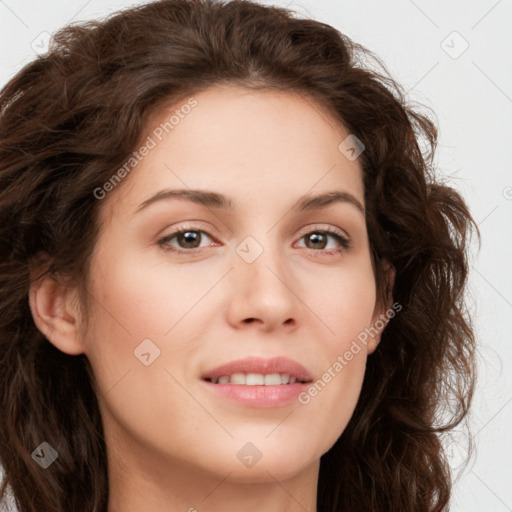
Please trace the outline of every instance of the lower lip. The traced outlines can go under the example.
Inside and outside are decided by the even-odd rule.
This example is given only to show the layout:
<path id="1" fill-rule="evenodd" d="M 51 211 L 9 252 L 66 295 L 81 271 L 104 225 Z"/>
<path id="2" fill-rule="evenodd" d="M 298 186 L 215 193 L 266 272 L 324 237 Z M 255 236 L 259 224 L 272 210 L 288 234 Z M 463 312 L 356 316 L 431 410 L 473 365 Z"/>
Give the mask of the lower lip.
<path id="1" fill-rule="evenodd" d="M 309 383 L 298 383 L 269 386 L 263 385 L 255 385 L 215 384 L 207 381 L 203 381 L 209 390 L 222 396 L 250 407 L 263 408 L 272 408 L 287 405 L 295 401 L 300 393 L 305 391 L 309 387 Z"/>

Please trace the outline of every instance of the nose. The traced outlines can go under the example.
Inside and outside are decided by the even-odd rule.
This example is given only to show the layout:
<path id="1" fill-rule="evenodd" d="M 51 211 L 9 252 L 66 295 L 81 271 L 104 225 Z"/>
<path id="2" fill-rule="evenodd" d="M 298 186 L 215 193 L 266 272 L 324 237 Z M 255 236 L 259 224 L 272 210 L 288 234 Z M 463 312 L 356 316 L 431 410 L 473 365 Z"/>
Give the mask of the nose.
<path id="1" fill-rule="evenodd" d="M 285 261 L 286 256 L 282 248 L 262 247 L 262 252 L 253 260 L 244 257 L 243 252 L 234 254 L 234 269 L 230 274 L 231 294 L 228 313 L 228 321 L 237 329 L 257 328 L 263 331 L 272 331 L 277 329 L 294 330 L 299 326 L 299 318 L 304 318 L 304 304 L 300 298 L 299 280 L 293 274 L 293 270 Z"/>

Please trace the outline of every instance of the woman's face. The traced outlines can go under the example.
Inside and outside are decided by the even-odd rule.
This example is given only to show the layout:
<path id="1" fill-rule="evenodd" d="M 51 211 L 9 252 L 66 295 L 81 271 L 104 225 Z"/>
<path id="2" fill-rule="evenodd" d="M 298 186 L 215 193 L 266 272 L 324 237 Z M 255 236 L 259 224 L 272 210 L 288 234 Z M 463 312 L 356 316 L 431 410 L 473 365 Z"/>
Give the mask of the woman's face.
<path id="1" fill-rule="evenodd" d="M 359 397 L 367 356 L 378 342 L 369 337 L 365 345 L 361 336 L 382 312 L 376 306 L 376 289 L 364 214 L 364 192 L 360 162 L 342 143 L 349 134 L 313 102 L 293 93 L 253 91 L 239 87 L 215 86 L 153 117 L 142 140 L 147 150 L 138 151 L 140 160 L 124 181 L 102 199 L 102 229 L 91 261 L 89 329 L 82 342 L 97 381 L 107 444 L 121 465 L 152 463 L 152 472 L 171 464 L 247 482 L 286 478 L 315 465 L 345 429 Z M 256 358 L 260 365 L 243 364 L 215 371 L 219 367 L 246 358 Z M 338 199 L 311 201 L 315 196 L 336 191 Z M 287 374 L 296 377 L 299 382 L 284 384 Z M 221 384 L 207 381 L 221 376 Z M 287 360 L 303 366 L 304 373 Z"/>

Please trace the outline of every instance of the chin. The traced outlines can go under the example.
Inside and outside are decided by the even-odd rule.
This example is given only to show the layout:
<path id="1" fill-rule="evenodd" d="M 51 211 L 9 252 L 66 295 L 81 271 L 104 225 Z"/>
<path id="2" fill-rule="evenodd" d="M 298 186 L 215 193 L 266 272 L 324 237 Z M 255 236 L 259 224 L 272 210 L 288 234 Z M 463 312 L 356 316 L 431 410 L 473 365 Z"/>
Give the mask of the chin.
<path id="1" fill-rule="evenodd" d="M 266 447 L 261 446 L 259 455 L 255 449 L 253 456 L 261 458 L 250 460 L 244 461 L 244 453 L 251 453 L 251 447 L 246 447 L 244 452 L 240 453 L 240 447 L 235 451 L 234 456 L 224 457 L 224 463 L 221 470 L 218 463 L 215 470 L 225 475 L 229 473 L 229 480 L 234 482 L 257 483 L 275 483 L 275 480 L 282 481 L 292 478 L 320 459 L 320 449 L 317 454 L 313 449 L 311 454 L 303 442 L 286 447 L 283 443 L 277 448 L 273 447 L 271 443 L 266 442 Z"/>
<path id="2" fill-rule="evenodd" d="M 238 464 L 231 468 L 229 478 L 230 482 L 245 483 L 275 483 L 276 480 L 280 482 L 285 481 L 292 478 L 304 470 L 307 465 L 305 460 L 302 465 L 293 465 L 282 460 L 278 461 L 268 461 L 265 463 L 261 459 L 256 465 L 251 468 L 241 467 Z"/>

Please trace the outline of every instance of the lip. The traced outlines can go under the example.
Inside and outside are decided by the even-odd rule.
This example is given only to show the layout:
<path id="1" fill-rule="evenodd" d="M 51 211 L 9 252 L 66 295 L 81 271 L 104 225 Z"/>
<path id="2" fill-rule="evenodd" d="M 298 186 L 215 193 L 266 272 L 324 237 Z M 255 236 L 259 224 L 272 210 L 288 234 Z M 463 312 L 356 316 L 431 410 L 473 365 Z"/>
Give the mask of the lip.
<path id="1" fill-rule="evenodd" d="M 294 360 L 284 357 L 278 357 L 270 359 L 251 357 L 230 362 L 205 372 L 202 376 L 202 383 L 208 390 L 216 395 L 236 402 L 248 407 L 261 408 L 273 408 L 287 405 L 295 401 L 300 393 L 306 391 L 312 381 L 311 375 L 306 368 Z M 275 373 L 285 373 L 296 377 L 297 382 L 291 384 L 269 385 L 255 385 L 215 384 L 207 379 L 216 379 L 221 376 L 234 374 L 232 373 L 259 373 L 265 375 Z"/>
<path id="2" fill-rule="evenodd" d="M 295 377 L 298 381 L 309 382 L 313 380 L 311 375 L 305 367 L 292 359 L 285 357 L 276 357 L 268 359 L 257 357 L 247 357 L 247 358 L 236 360 L 219 366 L 205 372 L 201 377 L 203 380 L 210 379 L 217 379 L 222 376 L 229 375 L 236 373 L 257 373 L 265 375 L 275 373 L 288 374 Z"/>
<path id="3" fill-rule="evenodd" d="M 270 408 L 281 407 L 297 401 L 300 393 L 305 392 L 310 385 L 309 383 L 296 383 L 292 384 L 268 386 L 262 385 L 254 385 L 214 384 L 207 381 L 201 381 L 207 390 L 213 393 L 217 396 L 231 400 L 248 407 L 259 408 Z"/>

